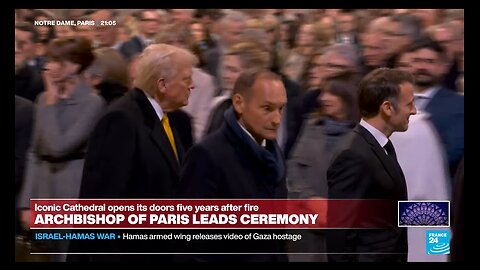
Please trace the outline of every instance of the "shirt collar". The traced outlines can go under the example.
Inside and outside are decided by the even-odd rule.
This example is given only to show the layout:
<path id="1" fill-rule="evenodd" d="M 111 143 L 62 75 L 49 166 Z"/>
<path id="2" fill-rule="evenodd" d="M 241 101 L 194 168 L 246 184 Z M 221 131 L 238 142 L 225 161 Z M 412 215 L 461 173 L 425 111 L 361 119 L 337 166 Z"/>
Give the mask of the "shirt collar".
<path id="1" fill-rule="evenodd" d="M 146 96 L 149 101 L 153 107 L 160 121 L 162 120 L 164 114 L 162 109 L 156 100 L 146 93 L 145 94 Z"/>
<path id="2" fill-rule="evenodd" d="M 415 96 L 419 96 L 424 97 L 430 99 L 438 92 L 439 88 L 440 87 L 431 87 L 425 90 L 420 93 L 421 92 L 415 93 L 414 94 Z"/>
<path id="3" fill-rule="evenodd" d="M 248 134 L 250 138 L 256 143 L 257 143 L 257 142 L 251 133 L 238 121 L 237 122 L 244 132 L 246 132 L 247 136 Z M 266 141 L 267 140 L 263 139 L 261 145 L 262 147 L 266 147 Z"/>
<path id="4" fill-rule="evenodd" d="M 371 125 L 362 118 L 360 122 L 361 127 L 362 126 L 370 132 L 381 146 L 383 147 L 387 144 L 388 140 L 388 138 L 380 131 L 376 128 Z"/>

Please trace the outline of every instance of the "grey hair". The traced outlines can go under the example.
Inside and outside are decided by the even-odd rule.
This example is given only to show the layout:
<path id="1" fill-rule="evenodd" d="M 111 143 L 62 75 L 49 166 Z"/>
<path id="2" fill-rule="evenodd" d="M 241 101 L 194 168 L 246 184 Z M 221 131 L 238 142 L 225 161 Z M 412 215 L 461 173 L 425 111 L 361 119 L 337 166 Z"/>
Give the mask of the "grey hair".
<path id="1" fill-rule="evenodd" d="M 422 34 L 422 25 L 420 19 L 416 16 L 408 13 L 404 13 L 402 14 L 398 14 L 391 17 L 392 22 L 398 22 L 400 26 L 399 27 L 400 31 L 407 35 L 411 43 L 415 42 L 420 39 L 420 38 Z"/>
<path id="2" fill-rule="evenodd" d="M 153 44 L 149 46 L 140 54 L 138 62 L 138 73 L 134 81 L 134 86 L 143 90 L 154 97 L 157 90 L 157 83 L 159 79 L 164 79 L 168 80 L 173 78 L 178 71 L 179 63 L 190 62 L 192 66 L 196 65 L 198 61 L 197 57 L 187 50 L 167 44 Z"/>
<path id="3" fill-rule="evenodd" d="M 338 55 L 349 61 L 349 62 L 353 68 L 354 73 L 359 71 L 360 57 L 358 52 L 354 45 L 350 44 L 337 43 L 329 46 L 325 49 L 324 54 L 324 55 L 333 54 Z"/>

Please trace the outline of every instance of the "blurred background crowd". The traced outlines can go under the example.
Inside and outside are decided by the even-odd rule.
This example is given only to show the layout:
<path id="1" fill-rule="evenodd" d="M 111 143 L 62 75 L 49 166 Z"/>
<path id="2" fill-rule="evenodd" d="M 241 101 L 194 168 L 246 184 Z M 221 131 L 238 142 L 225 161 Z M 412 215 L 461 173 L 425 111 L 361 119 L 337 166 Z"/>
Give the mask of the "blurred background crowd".
<path id="1" fill-rule="evenodd" d="M 316 176 L 324 174 L 336 143 L 360 121 L 356 93 L 357 82 L 370 71 L 380 67 L 398 68 L 412 73 L 415 78 L 417 115 L 411 119 L 409 132 L 391 137 L 407 181 L 409 200 L 451 200 L 459 184 L 454 180 L 464 152 L 464 9 L 156 9 L 71 9 L 67 10 L 17 9 L 15 13 L 15 94 L 16 98 L 15 185 L 18 208 L 28 207 L 28 199 L 37 194 L 48 194 L 52 197 L 77 198 L 88 137 L 105 108 L 132 88 L 138 57 L 149 44 L 164 43 L 188 49 L 196 55 L 199 61 L 193 72 L 193 88 L 187 106 L 172 115 L 181 134 L 181 142 L 186 150 L 222 126 L 224 113 L 230 106 L 233 86 L 241 72 L 251 68 L 267 68 L 280 75 L 287 91 L 288 100 L 277 140 L 284 153 L 287 163 L 289 197 L 294 198 L 328 197 L 328 188 L 320 182 L 314 184 Z M 46 67 L 66 55 L 68 61 L 80 65 L 82 78 L 77 88 L 82 91 L 67 92 L 57 99 L 38 100 L 47 82 L 42 74 Z M 45 20 L 112 21 L 115 25 L 40 26 L 34 22 Z M 415 248 L 413 232 L 410 261 L 433 259 L 424 257 L 424 244 Z M 33 191 L 31 182 L 42 181 L 42 191 Z M 322 258 L 292 257 L 291 260 L 322 260 Z M 446 260 L 445 256 L 433 260 Z M 82 44 L 86 39 L 91 45 Z M 69 69 L 68 65 L 59 68 Z"/>

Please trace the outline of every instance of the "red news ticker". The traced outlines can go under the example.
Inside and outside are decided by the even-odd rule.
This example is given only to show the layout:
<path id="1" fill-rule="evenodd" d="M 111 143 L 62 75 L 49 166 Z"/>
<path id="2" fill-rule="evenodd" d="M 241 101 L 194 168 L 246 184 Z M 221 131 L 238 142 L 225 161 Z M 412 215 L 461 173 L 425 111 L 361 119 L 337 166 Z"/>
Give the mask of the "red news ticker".
<path id="1" fill-rule="evenodd" d="M 31 199 L 30 204 L 31 215 L 30 222 L 31 229 L 151 229 L 247 229 L 251 228 L 280 229 L 318 229 L 351 228 L 385 228 L 397 226 L 397 202 L 385 200 L 321 200 L 317 199 L 303 200 L 272 200 L 250 199 L 233 200 L 183 199 L 179 200 L 167 199 L 144 200 L 138 199 L 127 200 L 115 199 Z"/>

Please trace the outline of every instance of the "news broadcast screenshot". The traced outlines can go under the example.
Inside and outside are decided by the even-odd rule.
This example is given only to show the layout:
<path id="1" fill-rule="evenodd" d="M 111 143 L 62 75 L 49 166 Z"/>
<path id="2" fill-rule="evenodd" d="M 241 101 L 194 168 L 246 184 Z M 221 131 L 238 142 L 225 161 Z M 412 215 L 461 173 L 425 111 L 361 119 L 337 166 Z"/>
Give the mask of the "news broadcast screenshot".
<path id="1" fill-rule="evenodd" d="M 464 9 L 15 9 L 15 262 L 279 262 L 464 262 Z"/>

